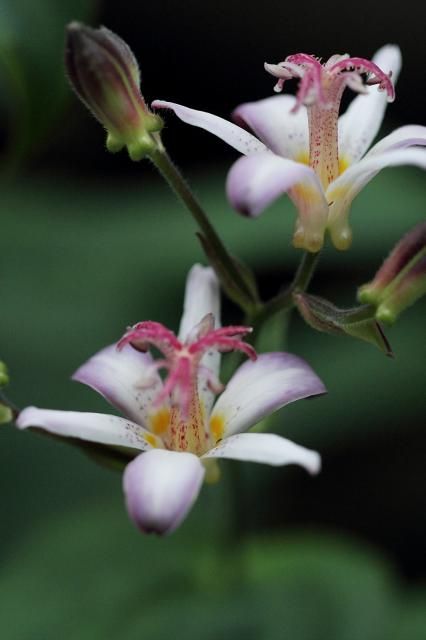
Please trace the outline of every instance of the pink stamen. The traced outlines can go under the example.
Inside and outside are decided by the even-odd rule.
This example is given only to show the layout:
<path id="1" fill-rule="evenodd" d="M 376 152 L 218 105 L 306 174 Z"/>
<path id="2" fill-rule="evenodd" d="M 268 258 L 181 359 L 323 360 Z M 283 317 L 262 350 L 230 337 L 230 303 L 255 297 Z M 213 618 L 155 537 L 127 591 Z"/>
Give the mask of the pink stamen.
<path id="1" fill-rule="evenodd" d="M 150 321 L 140 322 L 129 329 L 117 344 L 117 348 L 121 349 L 127 344 L 140 351 L 147 351 L 150 346 L 154 346 L 164 355 L 164 359 L 158 361 L 158 368 L 165 368 L 169 372 L 162 389 L 155 399 L 154 405 L 159 406 L 171 397 L 172 403 L 179 406 L 183 420 L 188 418 L 191 402 L 197 390 L 197 380 L 201 370 L 205 372 L 208 368 L 200 364 L 202 357 L 208 350 L 213 349 L 222 352 L 236 350 L 244 352 L 250 359 L 254 360 L 258 357 L 253 347 L 239 338 L 251 332 L 252 328 L 241 326 L 232 326 L 213 329 L 215 319 L 209 313 L 191 332 L 185 344 L 181 343 L 173 332 L 160 323 Z M 214 393 L 218 393 L 224 388 L 211 372 L 206 377 L 210 388 Z"/>
<path id="2" fill-rule="evenodd" d="M 360 74 L 374 74 L 373 78 L 368 78 L 365 84 L 378 84 L 380 89 L 386 91 L 390 102 L 395 99 L 395 91 L 393 83 L 391 79 L 392 72 L 385 74 L 374 62 L 358 57 L 353 57 L 338 61 L 329 70 L 330 73 L 338 73 L 344 71 L 355 71 Z"/>
<path id="3" fill-rule="evenodd" d="M 160 323 L 151 321 L 144 321 L 137 324 L 130 328 L 117 344 L 117 349 L 122 349 L 125 345 L 130 343 L 136 350 L 147 351 L 150 345 L 154 346 L 167 355 L 177 349 L 181 349 L 182 345 L 173 332 Z"/>
<path id="4" fill-rule="evenodd" d="M 292 111 L 296 111 L 302 104 L 310 105 L 311 97 L 320 105 L 327 107 L 327 102 L 324 92 L 324 82 L 328 79 L 340 77 L 342 81 L 346 80 L 344 76 L 354 72 L 359 76 L 364 73 L 369 76 L 359 88 L 359 92 L 364 85 L 379 84 L 379 90 L 385 90 L 391 102 L 395 97 L 395 92 L 391 77 L 392 73 L 385 74 L 374 62 L 358 57 L 332 56 L 326 64 L 321 64 L 320 60 L 311 55 L 303 53 L 289 55 L 283 62 L 276 65 L 265 65 L 268 72 L 279 78 L 275 87 L 275 91 L 281 91 L 286 80 L 290 78 L 299 78 L 300 82 L 296 105 Z M 352 82 L 350 86 L 354 89 L 356 85 Z"/>

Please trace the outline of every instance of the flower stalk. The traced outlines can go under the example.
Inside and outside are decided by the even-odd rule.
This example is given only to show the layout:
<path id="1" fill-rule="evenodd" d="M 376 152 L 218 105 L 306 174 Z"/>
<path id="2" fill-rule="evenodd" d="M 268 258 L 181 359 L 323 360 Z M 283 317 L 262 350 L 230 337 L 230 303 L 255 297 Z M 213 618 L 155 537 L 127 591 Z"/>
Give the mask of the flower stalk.
<path id="1" fill-rule="evenodd" d="M 209 219 L 203 208 L 193 193 L 179 170 L 168 155 L 165 149 L 161 150 L 154 150 L 149 156 L 151 160 L 173 191 L 192 215 L 200 230 L 199 238 L 204 249 L 218 276 L 225 291 L 247 314 L 251 314 L 259 303 L 256 289 L 248 284 L 237 262 L 229 253 Z"/>

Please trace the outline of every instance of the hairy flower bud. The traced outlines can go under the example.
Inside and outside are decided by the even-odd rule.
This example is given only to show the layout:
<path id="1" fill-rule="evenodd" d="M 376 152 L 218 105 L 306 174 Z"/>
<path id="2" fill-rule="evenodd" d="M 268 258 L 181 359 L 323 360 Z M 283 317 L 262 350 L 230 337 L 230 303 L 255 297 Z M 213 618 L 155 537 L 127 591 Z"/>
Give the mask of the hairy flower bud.
<path id="1" fill-rule="evenodd" d="M 109 151 L 116 152 L 126 146 L 132 160 L 139 160 L 153 151 L 161 145 L 158 133 L 163 125 L 161 118 L 150 112 L 140 91 L 140 75 L 137 62 L 131 50 L 123 40 L 106 28 L 94 29 L 73 21 L 66 29 L 65 65 L 71 85 L 79 97 L 106 129 L 108 134 L 106 144 Z"/>
<path id="2" fill-rule="evenodd" d="M 361 302 L 376 305 L 376 319 L 392 324 L 399 314 L 426 293 L 426 222 L 422 222 L 405 235 L 396 245 L 371 282 L 361 287 L 358 293 L 358 298 Z"/>

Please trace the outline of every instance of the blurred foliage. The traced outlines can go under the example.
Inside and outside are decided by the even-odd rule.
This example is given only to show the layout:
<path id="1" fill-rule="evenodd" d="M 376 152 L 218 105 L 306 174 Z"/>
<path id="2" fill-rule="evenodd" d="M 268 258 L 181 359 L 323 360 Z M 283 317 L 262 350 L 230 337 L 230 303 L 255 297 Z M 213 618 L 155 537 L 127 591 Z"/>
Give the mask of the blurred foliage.
<path id="1" fill-rule="evenodd" d="M 30 541 L 16 549 L 15 554 L 4 567 L 0 583 L 0 617 L 3 631 L 8 640 L 56 639 L 60 637 L 79 640 L 138 639 L 142 637 L 165 640 L 178 632 L 180 637 L 210 640 L 225 638 L 251 640 L 423 640 L 426 629 L 426 610 L 414 592 L 401 595 L 401 588 L 387 563 L 372 550 L 352 541 L 343 541 L 335 536 L 294 531 L 291 535 L 256 538 L 226 546 L 224 537 L 214 541 L 205 532 L 207 511 L 198 507 L 184 528 L 168 539 L 141 538 L 117 509 L 116 500 L 95 504 L 52 520 L 37 530 Z M 17 615 L 17 604 L 22 613 Z"/>
<path id="2" fill-rule="evenodd" d="M 311 524 L 309 536 L 291 539 L 259 537 L 259 531 L 286 524 L 302 499 L 304 518 L 314 518 L 315 506 L 303 497 L 302 470 L 276 470 L 246 464 L 238 486 L 233 482 L 205 489 L 187 523 L 169 540 L 142 538 L 127 520 L 122 502 L 119 476 L 105 472 L 69 447 L 5 427 L 0 431 L 0 485 L 2 489 L 1 549 L 4 556 L 0 581 L 0 620 L 9 640 L 65 637 L 69 639 L 168 637 L 178 628 L 185 637 L 312 640 L 423 640 L 426 624 L 421 591 L 400 595 L 396 581 L 374 554 L 316 533 Z M 157 180 L 154 184 L 141 166 L 142 186 L 119 181 L 117 185 L 40 179 L 2 186 L 2 245 L 0 265 L 2 357 L 7 361 L 14 381 L 9 391 L 17 402 L 55 408 L 108 411 L 104 401 L 91 391 L 68 381 L 73 370 L 98 349 L 117 339 L 127 325 L 142 319 L 155 319 L 177 329 L 186 272 L 193 262 L 203 259 L 192 221 Z M 413 451 L 420 451 L 415 414 L 422 414 L 422 394 L 424 333 L 420 306 L 411 310 L 389 334 L 398 359 L 392 363 L 369 346 L 313 332 L 302 321 L 291 323 L 289 349 L 304 356 L 325 381 L 330 392 L 326 398 L 297 403 L 280 412 L 270 427 L 324 453 L 324 471 L 319 478 L 305 480 L 321 514 L 331 505 L 330 482 L 346 491 L 348 485 L 330 469 L 333 451 L 338 457 L 356 441 L 378 439 L 381 451 L 393 437 L 398 442 L 413 431 Z M 400 235 L 420 218 L 423 186 L 416 172 L 402 170 L 378 177 L 358 199 L 353 210 L 355 244 L 347 254 L 327 249 L 311 289 L 344 305 L 354 303 L 357 285 L 369 278 Z M 270 294 L 291 277 L 299 255 L 290 245 L 293 215 L 290 203 L 284 199 L 254 223 L 231 214 L 223 193 L 222 178 L 198 176 L 195 181 L 202 199 L 233 251 L 259 273 L 262 294 Z M 385 473 L 373 451 L 375 475 L 367 493 L 371 510 L 380 517 L 381 504 L 409 508 L 416 530 L 410 530 L 410 545 L 423 530 L 419 510 L 423 483 L 411 458 L 403 458 L 397 472 L 383 455 Z M 225 300 L 224 319 L 237 318 L 236 309 Z M 401 536 L 406 523 L 392 520 L 392 528 Z M 334 505 L 333 520 L 338 527 L 341 508 Z M 352 481 L 357 486 L 359 469 L 351 468 Z M 314 494 L 324 481 L 328 491 Z M 405 194 L 402 216 L 400 193 Z M 394 481 L 399 491 L 390 491 Z"/>
<path id="3" fill-rule="evenodd" d="M 66 98 L 70 95 L 64 74 L 63 57 L 64 25 L 71 20 L 88 20 L 93 14 L 97 0 L 18 0 L 0 0 L 0 114 L 2 109 L 9 120 L 9 127 L 6 156 L 4 163 L 9 171 L 16 168 L 26 156 L 46 141 L 46 135 L 54 126 L 58 127 Z"/>

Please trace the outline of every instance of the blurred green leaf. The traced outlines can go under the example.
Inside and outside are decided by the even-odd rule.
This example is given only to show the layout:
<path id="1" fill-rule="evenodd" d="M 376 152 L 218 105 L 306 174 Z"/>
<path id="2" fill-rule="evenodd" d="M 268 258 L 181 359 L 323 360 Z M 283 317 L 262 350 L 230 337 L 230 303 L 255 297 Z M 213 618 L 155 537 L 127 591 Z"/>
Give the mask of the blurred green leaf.
<path id="1" fill-rule="evenodd" d="M 66 85 L 63 61 L 64 28 L 67 22 L 73 19 L 86 20 L 93 15 L 97 0 L 26 0 L 2 0 L 0 10 L 0 114 L 2 107 L 9 118 L 10 128 L 6 161 L 16 165 L 42 142 L 47 131 L 57 124 L 67 96 L 71 93 Z"/>
<path id="2" fill-rule="evenodd" d="M 206 520 L 200 509 L 179 532 L 166 539 L 143 537 L 134 530 L 117 504 L 93 503 L 86 508 L 46 522 L 27 538 L 4 567 L 0 582 L 0 616 L 3 634 L 10 640 L 55 639 L 59 636 L 72 640 L 112 640 L 117 637 L 128 640 L 144 637 L 167 640 L 177 632 L 189 640 L 227 638 L 246 640 L 390 640 L 394 629 L 406 624 L 406 612 L 410 610 L 415 593 L 401 601 L 395 579 L 385 562 L 371 551 L 338 537 L 298 533 L 281 538 L 255 538 L 227 548 L 205 530 Z M 416 624 L 403 640 L 418 640 L 417 631 L 426 628 L 418 614 Z"/>

